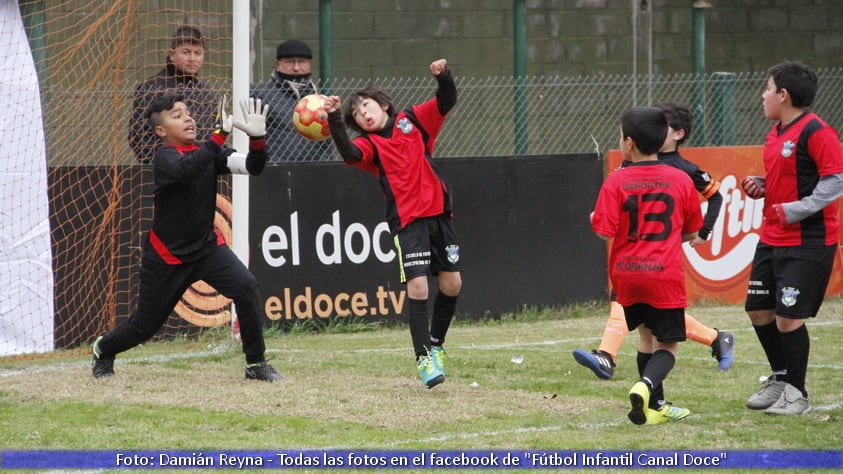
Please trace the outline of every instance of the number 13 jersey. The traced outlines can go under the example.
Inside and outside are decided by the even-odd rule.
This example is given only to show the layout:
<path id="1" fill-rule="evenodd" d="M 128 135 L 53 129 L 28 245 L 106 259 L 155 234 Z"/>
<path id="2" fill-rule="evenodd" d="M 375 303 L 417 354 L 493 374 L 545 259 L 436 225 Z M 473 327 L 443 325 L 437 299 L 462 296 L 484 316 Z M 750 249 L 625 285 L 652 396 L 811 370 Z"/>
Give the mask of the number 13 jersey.
<path id="1" fill-rule="evenodd" d="M 645 161 L 631 164 L 610 174 L 602 185 L 592 219 L 592 228 L 598 234 L 612 238 L 609 266 L 609 274 L 620 304 L 627 306 L 638 303 L 645 303 L 657 308 L 683 308 L 687 306 L 682 251 L 682 234 L 697 232 L 703 224 L 699 198 L 691 178 L 683 171 L 656 161 Z"/>

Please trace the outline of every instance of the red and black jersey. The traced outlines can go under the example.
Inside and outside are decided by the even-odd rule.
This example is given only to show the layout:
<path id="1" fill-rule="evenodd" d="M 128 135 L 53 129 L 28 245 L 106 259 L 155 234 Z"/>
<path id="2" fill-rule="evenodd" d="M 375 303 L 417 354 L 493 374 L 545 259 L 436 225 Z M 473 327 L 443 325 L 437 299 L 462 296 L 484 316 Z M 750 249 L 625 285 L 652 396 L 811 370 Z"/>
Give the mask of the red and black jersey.
<path id="1" fill-rule="evenodd" d="M 658 160 L 683 171 L 690 176 L 697 190 L 708 202 L 707 210 L 704 216 L 704 221 L 703 226 L 700 230 L 700 237 L 706 239 L 713 228 L 718 217 L 722 206 L 722 197 L 719 193 L 720 183 L 717 179 L 713 178 L 709 173 L 703 170 L 696 164 L 682 157 L 678 150 L 667 152 L 658 152 Z M 629 162 L 624 161 L 621 166 L 627 166 Z"/>
<path id="2" fill-rule="evenodd" d="M 195 145 L 183 147 L 166 145 L 158 148 L 154 162 L 154 213 L 153 222 L 144 245 L 144 257 L 173 265 L 196 260 L 205 254 L 208 249 L 225 243 L 222 237 L 215 231 L 214 220 L 216 211 L 217 175 L 228 174 L 227 159 L 230 150 L 219 145 L 211 139 L 199 146 Z"/>
<path id="3" fill-rule="evenodd" d="M 697 232 L 702 225 L 702 216 L 696 189 L 687 173 L 659 161 L 646 161 L 631 164 L 610 174 L 602 184 L 592 219 L 592 228 L 597 234 L 613 238 L 610 256 L 610 276 L 619 302 L 625 306 L 642 303 L 658 308 L 679 308 L 687 306 L 682 251 L 682 234 Z"/>
<path id="4" fill-rule="evenodd" d="M 427 101 L 399 112 L 380 133 L 365 134 L 351 141 L 362 153 L 362 160 L 352 165 L 374 174 L 378 177 L 387 202 L 387 221 L 393 234 L 398 232 L 416 219 L 450 213 L 450 199 L 446 185 L 442 180 L 431 156 L 436 138 L 446 117 L 440 113 L 436 98 Z"/>
<path id="5" fill-rule="evenodd" d="M 771 205 L 797 201 L 812 194 L 820 178 L 843 172 L 843 154 L 837 132 L 813 113 L 806 112 L 786 126 L 776 123 L 767 135 L 763 151 L 763 157 L 766 173 L 765 212 Z M 776 246 L 824 246 L 836 244 L 838 240 L 838 204 L 834 202 L 818 212 L 798 222 L 784 226 L 762 224 L 760 240 L 766 244 Z"/>

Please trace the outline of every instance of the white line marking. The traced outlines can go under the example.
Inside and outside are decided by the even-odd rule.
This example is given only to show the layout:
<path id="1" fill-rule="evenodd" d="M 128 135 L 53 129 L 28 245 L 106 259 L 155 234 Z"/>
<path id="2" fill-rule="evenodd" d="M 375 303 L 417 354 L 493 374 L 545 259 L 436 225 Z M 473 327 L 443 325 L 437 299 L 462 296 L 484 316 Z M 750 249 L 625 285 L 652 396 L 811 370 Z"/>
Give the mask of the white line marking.
<path id="1" fill-rule="evenodd" d="M 582 345 L 595 344 L 600 339 L 590 338 L 569 338 L 554 340 L 506 343 L 507 344 L 460 345 L 448 346 L 453 350 L 465 351 L 482 350 L 508 350 L 536 348 L 541 349 L 576 343 Z M 211 347 L 211 350 L 185 352 L 165 355 L 118 357 L 120 364 L 142 363 L 197 359 L 224 353 L 233 347 L 240 346 L 231 341 L 227 341 Z M 90 360 L 85 361 L 65 362 L 11 369 L 0 369 L 0 378 L 31 373 L 38 373 L 73 368 L 90 367 Z M 407 346 L 361 349 L 320 349 L 320 353 L 330 352 L 337 353 L 411 353 L 411 348 Z M 268 349 L 266 354 L 303 353 L 314 352 L 309 349 Z M 820 369 L 843 370 L 843 364 L 810 364 L 809 369 Z M 763 360 L 745 360 L 737 358 L 734 362 L 744 365 L 751 365 L 768 366 L 767 362 Z M 829 326 L 840 326 L 842 321 L 818 321 L 810 324 L 810 327 Z M 755 334 L 750 327 L 730 331 L 737 333 Z M 685 360 L 697 360 L 714 361 L 712 357 L 684 357 Z M 740 347 L 747 339 L 739 339 L 736 344 Z M 757 343 L 753 337 L 749 343 Z M 680 351 L 680 359 L 684 358 Z"/>

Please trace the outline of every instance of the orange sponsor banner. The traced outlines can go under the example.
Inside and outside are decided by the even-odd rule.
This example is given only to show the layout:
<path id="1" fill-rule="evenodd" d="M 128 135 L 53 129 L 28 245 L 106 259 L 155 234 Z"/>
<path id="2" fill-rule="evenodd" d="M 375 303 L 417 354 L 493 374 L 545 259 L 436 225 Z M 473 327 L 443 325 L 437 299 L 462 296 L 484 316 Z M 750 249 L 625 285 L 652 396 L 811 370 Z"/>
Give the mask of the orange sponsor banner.
<path id="1" fill-rule="evenodd" d="M 744 177 L 751 175 L 764 176 L 761 146 L 743 146 L 737 147 L 680 148 L 681 156 L 695 163 L 720 183 L 720 192 L 724 199 L 719 216 L 708 241 L 703 245 L 692 248 L 685 243 L 682 247 L 689 304 L 704 300 L 733 304 L 742 304 L 745 300 L 751 266 L 763 218 L 763 200 L 753 200 L 746 196 L 740 184 Z M 835 266 L 827 291 L 827 295 L 843 295 L 843 255 L 838 251 L 835 261 Z M 623 160 L 619 150 L 610 150 L 607 157 L 607 170 L 615 170 Z M 707 203 L 701 196 L 702 211 L 704 215 Z M 843 226 L 840 234 L 843 241 Z"/>

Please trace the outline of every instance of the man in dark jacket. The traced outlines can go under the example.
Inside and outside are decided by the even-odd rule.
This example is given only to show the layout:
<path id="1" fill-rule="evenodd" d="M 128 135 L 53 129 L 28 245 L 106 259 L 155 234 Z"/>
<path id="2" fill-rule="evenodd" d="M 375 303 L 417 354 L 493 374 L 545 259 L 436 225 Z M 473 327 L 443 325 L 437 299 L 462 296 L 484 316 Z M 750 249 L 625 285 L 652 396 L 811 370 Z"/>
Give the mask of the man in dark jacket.
<path id="1" fill-rule="evenodd" d="M 300 98 L 318 92 L 311 78 L 312 52 L 307 44 L 299 40 L 289 40 L 280 44 L 277 49 L 275 68 L 269 81 L 256 85 L 252 92 L 252 97 L 259 98 L 263 104 L 269 104 L 269 115 L 267 123 L 267 149 L 270 163 L 289 161 L 318 161 L 331 159 L 332 147 L 330 139 L 319 142 L 309 140 L 300 135 L 294 127 L 292 121 L 293 109 Z"/>
<path id="2" fill-rule="evenodd" d="M 133 110 L 128 127 L 128 140 L 137 160 L 142 163 L 150 163 L 154 157 L 159 141 L 145 119 L 144 114 L 152 101 L 166 93 L 177 93 L 185 96 L 185 101 L 197 123 L 198 129 L 198 141 L 208 139 L 214 128 L 216 113 L 216 101 L 214 95 L 203 82 L 198 79 L 198 74 L 204 64 L 205 42 L 199 29 L 189 26 L 181 26 L 176 31 L 172 39 L 171 47 L 168 51 L 165 67 L 156 74 L 138 85 L 134 93 Z"/>

